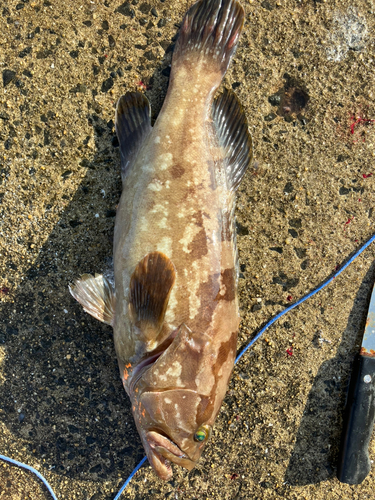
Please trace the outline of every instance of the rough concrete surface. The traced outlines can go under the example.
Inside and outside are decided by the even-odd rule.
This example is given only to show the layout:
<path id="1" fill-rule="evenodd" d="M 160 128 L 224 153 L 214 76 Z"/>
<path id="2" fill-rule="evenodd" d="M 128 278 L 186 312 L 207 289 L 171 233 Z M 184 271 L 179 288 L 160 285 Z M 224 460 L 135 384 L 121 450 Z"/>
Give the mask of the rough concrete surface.
<path id="1" fill-rule="evenodd" d="M 164 0 L 131 1 L 11 0 L 0 2 L 0 255 L 0 453 L 32 465 L 44 474 L 61 500 L 110 500 L 144 454 L 120 380 L 110 330 L 87 315 L 68 293 L 68 283 L 85 272 L 101 272 L 110 266 L 114 217 L 120 194 L 119 154 L 113 126 L 115 104 L 120 95 L 129 90 L 143 90 L 150 99 L 155 120 L 166 92 L 174 38 L 190 1 Z M 239 290 L 242 319 L 238 348 L 243 347 L 268 319 L 321 283 L 375 232 L 374 191 L 375 182 L 374 27 L 375 6 L 371 0 L 242 0 L 247 19 L 239 47 L 223 85 L 234 90 L 245 108 L 254 142 L 254 162 L 238 192 L 238 242 L 241 271 Z M 198 466 L 190 473 L 174 466 L 174 480 L 163 484 L 146 464 L 123 495 L 123 499 L 374 499 L 375 465 L 361 486 L 342 485 L 336 478 L 338 446 L 346 388 L 354 355 L 358 352 L 374 276 L 374 243 L 333 283 L 272 326 L 236 366 L 213 435 Z M 29 473 L 0 462 L 0 499 L 17 500 L 51 498 L 44 487 Z M 375 461 L 375 443 L 373 438 L 369 453 Z"/>

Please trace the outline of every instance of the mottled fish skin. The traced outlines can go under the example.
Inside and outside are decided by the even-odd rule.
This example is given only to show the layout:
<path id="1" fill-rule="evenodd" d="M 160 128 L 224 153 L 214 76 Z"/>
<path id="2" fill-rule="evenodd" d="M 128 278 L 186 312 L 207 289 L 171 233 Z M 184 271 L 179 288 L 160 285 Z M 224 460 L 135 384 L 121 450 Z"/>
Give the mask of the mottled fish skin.
<path id="1" fill-rule="evenodd" d="M 214 95 L 221 82 L 233 54 L 243 25 L 244 13 L 238 1 L 230 0 L 202 0 L 194 5 L 185 16 L 174 53 L 169 88 L 163 107 L 152 129 L 149 123 L 147 102 L 144 97 L 133 93 L 122 97 L 118 104 L 116 123 L 122 157 L 123 190 L 116 217 L 114 241 L 115 311 L 112 321 L 115 345 L 122 381 L 131 401 L 135 421 L 149 460 L 160 478 L 169 480 L 172 475 L 170 460 L 191 470 L 202 453 L 223 400 L 235 359 L 239 314 L 237 291 L 237 256 L 234 226 L 234 211 L 235 191 L 251 159 L 251 139 L 248 133 L 246 119 L 236 99 L 228 92 L 214 102 Z M 71 293 L 86 307 L 74 287 Z M 239 132 L 238 120 L 244 121 Z M 128 144 L 130 135 L 135 145 Z"/>

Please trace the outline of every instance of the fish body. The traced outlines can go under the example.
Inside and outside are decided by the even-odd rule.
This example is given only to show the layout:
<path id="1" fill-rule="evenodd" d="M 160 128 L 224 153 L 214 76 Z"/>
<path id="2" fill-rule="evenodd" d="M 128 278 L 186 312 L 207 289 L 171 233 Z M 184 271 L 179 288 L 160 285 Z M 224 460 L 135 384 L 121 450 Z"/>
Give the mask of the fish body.
<path id="1" fill-rule="evenodd" d="M 233 93 L 226 91 L 214 100 L 215 93 L 221 82 L 233 54 L 242 28 L 244 14 L 239 2 L 231 0 L 201 0 L 188 11 L 184 19 L 174 53 L 168 93 L 155 124 L 151 128 L 149 103 L 143 94 L 131 92 L 120 98 L 116 112 L 116 129 L 120 144 L 123 189 L 116 217 L 114 241 L 114 267 L 115 291 L 102 276 L 84 275 L 71 289 L 73 296 L 95 317 L 113 326 L 115 347 L 123 385 L 131 400 L 134 418 L 149 460 L 159 477 L 167 480 L 172 476 L 171 461 L 191 470 L 202 453 L 223 400 L 234 363 L 239 319 L 237 291 L 237 257 L 234 222 L 235 192 L 251 159 L 251 141 L 245 116 Z"/>

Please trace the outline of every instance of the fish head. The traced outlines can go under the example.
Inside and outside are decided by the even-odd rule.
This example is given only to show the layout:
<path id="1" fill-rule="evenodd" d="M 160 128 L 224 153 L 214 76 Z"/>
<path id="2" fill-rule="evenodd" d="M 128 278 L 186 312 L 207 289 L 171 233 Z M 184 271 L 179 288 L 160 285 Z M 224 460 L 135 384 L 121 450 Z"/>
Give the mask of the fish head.
<path id="1" fill-rule="evenodd" d="M 162 391 L 144 391 L 133 405 L 134 418 L 149 461 L 159 477 L 164 480 L 168 480 L 173 476 L 171 462 L 190 470 L 194 468 L 210 436 L 215 415 L 211 412 L 201 411 L 204 406 L 206 410 L 209 405 L 208 398 L 200 395 L 191 390 L 180 388 Z"/>
<path id="2" fill-rule="evenodd" d="M 213 348 L 210 336 L 204 333 L 196 335 L 185 325 L 181 325 L 168 348 L 156 359 L 152 358 L 150 364 L 142 367 L 130 384 L 128 393 L 132 402 L 133 414 L 137 427 L 150 463 L 159 477 L 165 480 L 172 478 L 171 462 L 190 470 L 194 468 L 202 453 L 211 435 L 213 426 L 226 391 L 235 356 L 236 333 L 225 344 L 225 350 L 220 343 Z M 214 364 L 210 354 L 217 351 Z"/>

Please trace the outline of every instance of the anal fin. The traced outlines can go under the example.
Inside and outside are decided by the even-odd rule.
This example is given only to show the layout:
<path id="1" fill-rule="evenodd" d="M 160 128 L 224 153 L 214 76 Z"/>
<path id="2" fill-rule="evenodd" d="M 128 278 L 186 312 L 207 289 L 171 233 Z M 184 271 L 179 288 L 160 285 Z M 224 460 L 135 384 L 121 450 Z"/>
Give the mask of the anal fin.
<path id="1" fill-rule="evenodd" d="M 84 310 L 95 318 L 102 322 L 113 326 L 114 322 L 115 306 L 115 297 L 113 289 L 111 285 L 103 275 L 96 275 L 95 277 L 89 274 L 84 274 L 80 279 L 76 280 L 73 286 L 69 286 L 70 293 L 83 307 Z"/>
<path id="2" fill-rule="evenodd" d="M 172 262 L 167 256 L 160 252 L 151 252 L 144 257 L 137 265 L 131 277 L 130 283 L 129 304 L 130 315 L 133 322 L 142 332 L 149 341 L 156 340 L 162 329 L 165 314 L 168 304 L 170 294 L 175 281 L 176 275 L 175 267 Z"/>
<path id="3" fill-rule="evenodd" d="M 121 168 L 122 178 L 126 173 L 127 169 L 137 154 L 145 139 L 152 129 L 150 117 L 151 113 L 149 101 L 144 94 L 137 92 L 128 92 L 120 98 L 117 104 L 115 122 L 116 133 L 120 144 Z"/>

